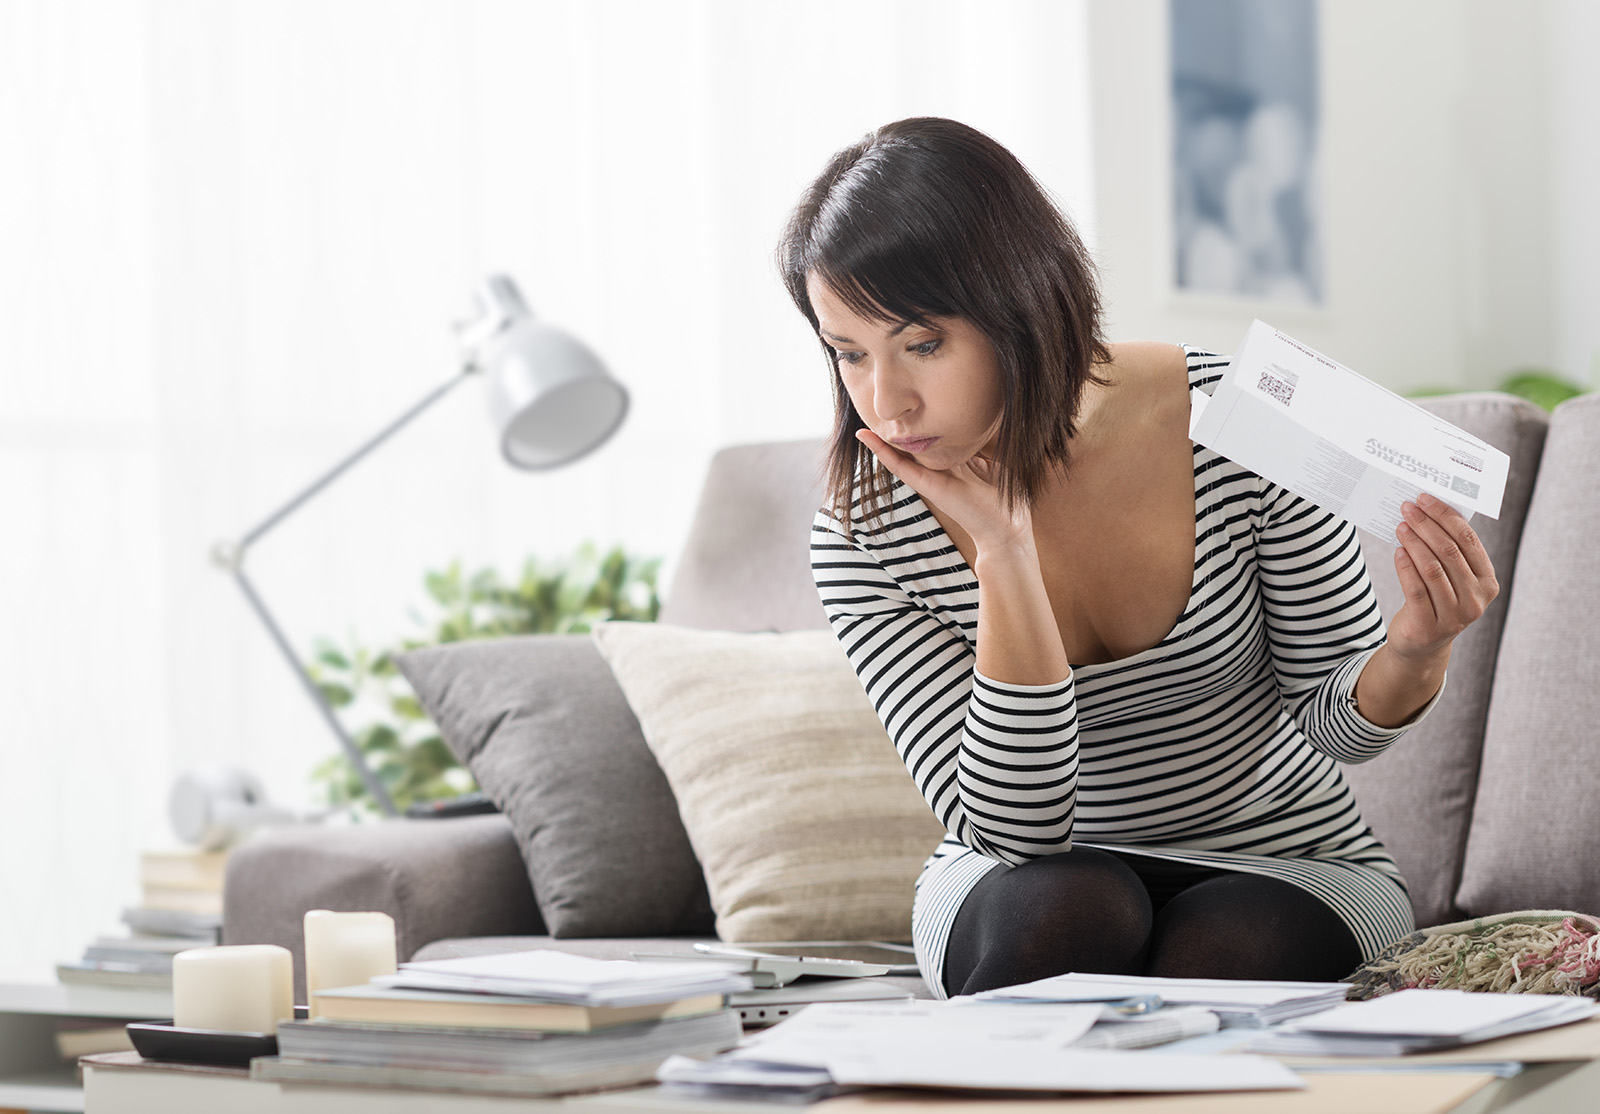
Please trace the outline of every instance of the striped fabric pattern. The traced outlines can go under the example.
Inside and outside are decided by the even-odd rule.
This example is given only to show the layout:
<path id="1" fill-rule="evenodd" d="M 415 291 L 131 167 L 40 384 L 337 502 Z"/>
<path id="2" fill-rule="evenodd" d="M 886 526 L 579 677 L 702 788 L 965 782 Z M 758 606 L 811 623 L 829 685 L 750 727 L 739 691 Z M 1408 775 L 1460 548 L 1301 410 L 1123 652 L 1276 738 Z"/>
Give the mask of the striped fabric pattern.
<path id="1" fill-rule="evenodd" d="M 1190 599 L 1172 631 L 1155 648 L 1105 664 L 1076 666 L 1060 684 L 1024 687 L 987 678 L 975 670 L 978 586 L 972 571 L 919 496 L 896 481 L 888 513 L 849 531 L 825 509 L 813 523 L 812 568 L 831 624 L 918 787 L 949 834 L 923 869 L 913 927 L 926 974 L 942 971 L 943 945 L 961 900 L 986 870 L 1086 845 L 1212 868 L 1267 874 L 1300 885 L 1338 910 L 1369 957 L 1412 929 L 1410 908 L 1399 869 L 1363 821 L 1337 764 L 1372 759 L 1405 731 L 1371 725 L 1355 709 L 1353 688 L 1362 666 L 1383 640 L 1383 622 L 1352 526 L 1197 444 L 1193 449 L 1196 508 L 1194 576 Z M 1226 358 L 1188 349 L 1189 383 L 1209 392 L 1227 365 Z"/>

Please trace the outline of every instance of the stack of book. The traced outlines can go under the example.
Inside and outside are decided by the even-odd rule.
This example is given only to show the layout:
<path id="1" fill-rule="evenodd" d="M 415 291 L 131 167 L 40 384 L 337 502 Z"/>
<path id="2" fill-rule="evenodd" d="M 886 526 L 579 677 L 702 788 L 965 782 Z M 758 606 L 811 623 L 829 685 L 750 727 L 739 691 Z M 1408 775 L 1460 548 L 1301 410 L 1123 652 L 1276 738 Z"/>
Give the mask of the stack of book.
<path id="1" fill-rule="evenodd" d="M 309 1020 L 280 1023 L 278 1034 L 279 1056 L 252 1060 L 251 1077 L 265 1081 L 360 1085 L 529 1096 L 567 1093 L 638 1084 L 652 1080 L 658 1066 L 670 1056 L 708 1057 L 738 1044 L 742 1030 L 737 1011 L 725 1007 L 725 994 L 750 989 L 749 978 L 726 970 L 689 965 L 597 960 L 545 951 L 403 965 L 401 973 L 360 986 L 317 991 L 312 997 Z"/>
<path id="2" fill-rule="evenodd" d="M 121 918 L 129 930 L 129 934 L 95 938 L 79 960 L 56 964 L 57 975 L 61 982 L 154 989 L 170 989 L 173 955 L 182 950 L 216 945 L 220 938 L 226 853 L 183 849 L 146 852 L 140 855 L 141 904 L 124 910 Z"/>

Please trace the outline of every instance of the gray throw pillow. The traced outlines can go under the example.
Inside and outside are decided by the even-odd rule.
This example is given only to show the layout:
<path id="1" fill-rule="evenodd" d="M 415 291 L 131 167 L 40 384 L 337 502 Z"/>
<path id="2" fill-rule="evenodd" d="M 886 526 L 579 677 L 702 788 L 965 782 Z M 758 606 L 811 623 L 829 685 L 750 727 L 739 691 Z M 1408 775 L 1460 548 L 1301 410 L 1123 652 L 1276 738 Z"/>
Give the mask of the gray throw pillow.
<path id="1" fill-rule="evenodd" d="M 550 935 L 558 937 L 712 934 L 714 921 L 704 876 L 679 817 L 676 800 L 613 674 L 587 635 L 510 637 L 426 647 L 401 656 L 399 666 L 450 747 L 511 824 L 527 866 L 533 892 Z"/>

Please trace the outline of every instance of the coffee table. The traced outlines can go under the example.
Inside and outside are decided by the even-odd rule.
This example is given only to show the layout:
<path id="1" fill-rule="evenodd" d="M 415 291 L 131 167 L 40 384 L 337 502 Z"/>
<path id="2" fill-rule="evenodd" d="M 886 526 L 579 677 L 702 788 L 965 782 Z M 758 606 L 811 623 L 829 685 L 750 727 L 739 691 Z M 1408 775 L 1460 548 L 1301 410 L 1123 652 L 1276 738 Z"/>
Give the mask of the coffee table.
<path id="1" fill-rule="evenodd" d="M 772 1114 L 776 1110 L 802 1110 L 810 1114 L 1352 1114 L 1591 1114 L 1600 1095 L 1600 1060 L 1532 1064 L 1519 1076 L 1503 1080 L 1475 1071 L 1443 1075 L 1364 1072 L 1310 1075 L 1306 1092 L 1277 1092 L 1065 1098 L 975 1098 L 932 1092 L 880 1091 L 840 1097 L 805 1108 L 724 1100 L 697 1102 L 671 1097 L 653 1087 L 547 1099 L 511 1098 L 358 1088 L 289 1086 L 253 1081 L 240 1069 L 159 1069 L 118 1065 L 116 1056 L 85 1058 L 87 1114 L 356 1114 L 691 1114 Z"/>
<path id="2" fill-rule="evenodd" d="M 0 1107 L 39 1111 L 83 1112 L 84 1096 L 74 1065 L 61 1061 L 55 1043 L 56 1022 L 65 1017 L 104 1018 L 110 1021 L 170 1018 L 173 1004 L 169 992 L 49 983 L 0 984 Z"/>

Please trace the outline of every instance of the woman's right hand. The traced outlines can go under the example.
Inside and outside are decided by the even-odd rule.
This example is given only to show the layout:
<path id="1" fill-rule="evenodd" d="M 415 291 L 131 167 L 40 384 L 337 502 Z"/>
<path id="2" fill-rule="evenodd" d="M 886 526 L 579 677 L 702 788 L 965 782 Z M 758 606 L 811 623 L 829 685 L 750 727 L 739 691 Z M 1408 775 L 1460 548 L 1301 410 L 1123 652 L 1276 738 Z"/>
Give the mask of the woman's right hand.
<path id="1" fill-rule="evenodd" d="M 971 538 L 979 554 L 1021 546 L 1031 549 L 1033 545 L 1031 512 L 1025 503 L 1008 509 L 995 481 L 996 467 L 993 462 L 978 456 L 948 470 L 930 469 L 867 429 L 857 431 L 857 437 L 889 471 L 932 505 L 953 519 Z"/>
<path id="2" fill-rule="evenodd" d="M 976 552 L 970 566 L 978 581 L 979 597 L 976 644 L 976 669 L 991 681 L 1023 685 L 1058 685 L 1072 673 L 1044 582 L 1034 538 L 1030 508 L 1024 503 L 1008 510 L 995 482 L 994 462 L 977 457 L 947 470 L 929 469 L 865 429 L 857 436 L 892 473 L 970 535 Z"/>

